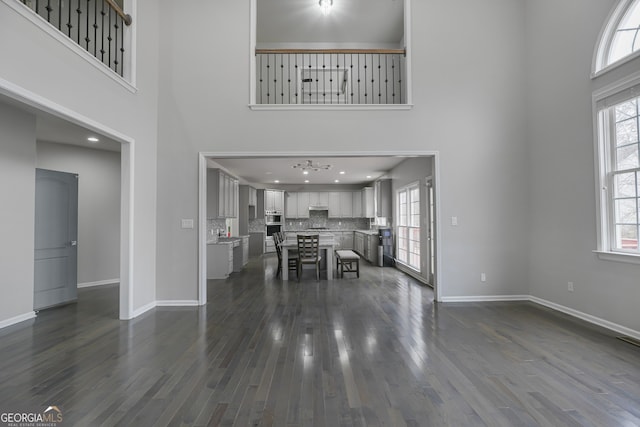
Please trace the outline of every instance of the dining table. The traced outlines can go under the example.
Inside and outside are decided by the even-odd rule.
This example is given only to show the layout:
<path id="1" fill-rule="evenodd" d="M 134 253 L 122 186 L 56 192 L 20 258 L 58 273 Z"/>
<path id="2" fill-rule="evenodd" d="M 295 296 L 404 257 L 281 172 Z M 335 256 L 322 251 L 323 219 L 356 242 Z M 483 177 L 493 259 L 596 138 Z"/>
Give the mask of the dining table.
<path id="1" fill-rule="evenodd" d="M 333 280 L 333 262 L 335 248 L 336 244 L 334 235 L 330 233 L 306 233 L 299 232 L 295 233 L 286 233 L 286 239 L 281 243 L 282 257 L 282 265 L 286 267 L 282 269 L 282 280 L 289 280 L 289 272 L 286 266 L 288 265 L 289 251 L 292 250 L 297 251 L 297 235 L 319 235 L 319 247 L 320 255 L 326 259 L 327 280 Z"/>

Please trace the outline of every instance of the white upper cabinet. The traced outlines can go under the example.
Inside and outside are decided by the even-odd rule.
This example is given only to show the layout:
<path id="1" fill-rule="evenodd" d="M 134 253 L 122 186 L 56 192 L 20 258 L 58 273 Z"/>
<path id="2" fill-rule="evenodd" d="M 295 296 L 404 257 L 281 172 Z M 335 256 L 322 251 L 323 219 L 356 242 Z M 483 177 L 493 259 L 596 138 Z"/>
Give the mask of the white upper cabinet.
<path id="1" fill-rule="evenodd" d="M 265 190 L 265 211 L 273 211 L 284 212 L 284 191 L 280 190 Z"/>
<path id="2" fill-rule="evenodd" d="M 316 207 L 327 207 L 329 204 L 329 192 L 309 192 L 309 206 Z"/>
<path id="3" fill-rule="evenodd" d="M 328 218 L 341 218 L 340 203 L 340 192 L 329 192 L 328 197 Z"/>
<path id="4" fill-rule="evenodd" d="M 298 218 L 298 199 L 300 193 L 290 192 L 285 192 L 285 218 Z"/>
<path id="5" fill-rule="evenodd" d="M 297 195 L 297 218 L 309 218 L 310 194 L 309 192 L 298 192 Z"/>
<path id="6" fill-rule="evenodd" d="M 363 190 L 359 191 L 356 191 L 352 193 L 352 197 L 353 215 L 351 215 L 355 218 L 362 218 L 363 216 L 363 211 L 362 207 L 363 203 Z"/>
<path id="7" fill-rule="evenodd" d="M 374 191 L 373 187 L 365 187 L 362 191 L 362 203 L 363 217 L 367 218 L 371 218 L 375 217 Z"/>
<path id="8" fill-rule="evenodd" d="M 238 180 L 219 169 L 209 169 L 207 172 L 207 218 L 213 219 L 218 218 L 234 218 L 238 216 L 239 184 Z"/>
<path id="9" fill-rule="evenodd" d="M 340 198 L 340 217 L 345 218 L 349 218 L 354 217 L 353 212 L 353 192 L 349 191 L 339 192 Z"/>

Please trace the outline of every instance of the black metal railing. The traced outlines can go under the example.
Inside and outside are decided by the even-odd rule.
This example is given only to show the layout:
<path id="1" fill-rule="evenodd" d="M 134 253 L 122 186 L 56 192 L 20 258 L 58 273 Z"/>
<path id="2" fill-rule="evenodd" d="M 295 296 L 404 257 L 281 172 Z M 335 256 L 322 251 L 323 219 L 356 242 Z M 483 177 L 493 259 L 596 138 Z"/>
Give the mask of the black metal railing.
<path id="1" fill-rule="evenodd" d="M 132 19 L 130 15 L 125 14 L 119 5 L 113 0 L 19 0 L 110 68 L 118 74 L 124 77 L 126 55 L 125 38 L 125 26 L 131 25 Z"/>
<path id="2" fill-rule="evenodd" d="M 314 49 L 310 50 L 292 49 L 256 49 L 256 104 L 328 104 L 402 104 L 407 102 L 405 76 L 406 72 L 405 49 L 360 49 L 356 50 L 338 49 Z"/>

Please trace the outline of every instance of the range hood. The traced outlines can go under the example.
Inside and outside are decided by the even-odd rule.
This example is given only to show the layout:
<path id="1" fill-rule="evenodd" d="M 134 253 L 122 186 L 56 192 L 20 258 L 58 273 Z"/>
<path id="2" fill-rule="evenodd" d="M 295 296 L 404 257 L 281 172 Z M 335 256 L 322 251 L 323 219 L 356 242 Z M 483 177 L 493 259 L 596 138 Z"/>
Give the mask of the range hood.
<path id="1" fill-rule="evenodd" d="M 309 210 L 312 211 L 329 211 L 328 206 L 309 206 Z"/>

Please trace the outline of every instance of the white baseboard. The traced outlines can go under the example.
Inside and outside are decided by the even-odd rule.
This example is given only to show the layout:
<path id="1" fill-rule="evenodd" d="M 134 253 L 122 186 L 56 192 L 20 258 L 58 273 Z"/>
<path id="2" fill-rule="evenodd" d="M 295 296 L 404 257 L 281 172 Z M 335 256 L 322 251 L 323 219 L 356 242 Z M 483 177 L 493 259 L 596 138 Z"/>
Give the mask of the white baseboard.
<path id="1" fill-rule="evenodd" d="M 188 307 L 199 306 L 199 301 L 197 300 L 159 300 L 155 302 L 158 307 Z"/>
<path id="2" fill-rule="evenodd" d="M 120 279 L 106 279 L 108 280 L 104 280 L 92 282 L 79 283 L 77 284 L 77 288 L 83 288 L 100 286 L 120 283 Z"/>
<path id="3" fill-rule="evenodd" d="M 420 275 L 419 273 L 401 264 L 396 262 L 395 268 L 400 271 L 408 275 L 422 283 L 426 285 L 432 286 L 432 284 L 428 283 L 428 280 Z"/>
<path id="4" fill-rule="evenodd" d="M 525 301 L 529 301 L 530 297 L 527 295 L 489 295 L 487 296 L 464 296 L 442 297 L 440 302 L 494 302 Z"/>
<path id="5" fill-rule="evenodd" d="M 464 296 L 442 297 L 442 303 L 467 302 L 472 302 L 527 301 L 541 305 L 559 312 L 567 314 L 574 317 L 615 332 L 619 334 L 634 338 L 640 340 L 640 332 L 589 314 L 546 300 L 530 295 L 491 295 L 489 296 Z"/>
<path id="6" fill-rule="evenodd" d="M 148 311 L 156 307 L 157 303 L 156 301 L 152 301 L 152 302 L 140 307 L 132 312 L 129 320 L 139 316 Z"/>
<path id="7" fill-rule="evenodd" d="M 535 303 L 572 316 L 601 327 L 605 328 L 623 335 L 631 337 L 636 339 L 640 339 L 640 332 L 589 314 L 543 299 L 533 296 L 529 296 L 529 300 Z"/>
<path id="8" fill-rule="evenodd" d="M 0 322 L 0 329 L 28 320 L 32 319 L 36 317 L 36 312 L 32 311 L 1 321 Z"/>

